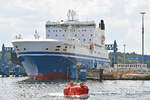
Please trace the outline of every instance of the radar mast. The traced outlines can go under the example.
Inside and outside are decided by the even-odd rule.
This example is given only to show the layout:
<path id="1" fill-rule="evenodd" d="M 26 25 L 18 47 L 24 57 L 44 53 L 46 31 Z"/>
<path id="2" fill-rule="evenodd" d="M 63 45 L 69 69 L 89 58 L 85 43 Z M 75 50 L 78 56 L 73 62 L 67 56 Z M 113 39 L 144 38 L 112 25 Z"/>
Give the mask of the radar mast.
<path id="1" fill-rule="evenodd" d="M 35 30 L 35 34 L 34 35 L 35 39 L 38 39 L 38 41 L 40 37 L 37 31 L 38 30 Z"/>
<path id="2" fill-rule="evenodd" d="M 67 15 L 69 21 L 71 21 L 75 20 L 76 15 L 77 15 L 75 11 L 74 10 L 70 10 L 69 8 Z"/>

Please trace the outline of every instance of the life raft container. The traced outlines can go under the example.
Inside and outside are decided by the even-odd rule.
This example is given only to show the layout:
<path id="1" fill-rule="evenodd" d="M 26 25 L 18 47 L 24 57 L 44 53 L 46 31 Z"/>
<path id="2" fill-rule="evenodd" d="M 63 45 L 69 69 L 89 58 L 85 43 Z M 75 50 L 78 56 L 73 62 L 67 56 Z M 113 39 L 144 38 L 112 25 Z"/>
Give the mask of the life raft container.
<path id="1" fill-rule="evenodd" d="M 102 34 L 101 39 L 105 39 L 105 36 L 103 35 Z"/>
<path id="2" fill-rule="evenodd" d="M 64 96 L 75 96 L 73 97 L 77 96 L 83 98 L 88 98 L 89 97 L 88 93 L 89 91 L 88 86 L 82 83 L 80 83 L 80 85 L 75 84 L 77 85 L 68 85 L 68 87 L 66 88 L 64 88 Z"/>
<path id="3" fill-rule="evenodd" d="M 93 45 L 91 43 L 89 47 L 91 49 L 93 49 Z"/>

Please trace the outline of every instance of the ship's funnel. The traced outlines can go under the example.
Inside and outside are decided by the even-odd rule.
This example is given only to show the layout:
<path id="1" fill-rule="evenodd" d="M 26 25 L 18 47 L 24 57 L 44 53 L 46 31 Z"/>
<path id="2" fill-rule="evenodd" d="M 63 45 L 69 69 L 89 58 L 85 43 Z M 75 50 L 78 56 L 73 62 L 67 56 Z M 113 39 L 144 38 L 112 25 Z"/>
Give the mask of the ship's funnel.
<path id="1" fill-rule="evenodd" d="M 105 25 L 103 20 L 101 20 L 100 24 L 99 22 L 99 27 L 101 30 L 105 30 Z"/>

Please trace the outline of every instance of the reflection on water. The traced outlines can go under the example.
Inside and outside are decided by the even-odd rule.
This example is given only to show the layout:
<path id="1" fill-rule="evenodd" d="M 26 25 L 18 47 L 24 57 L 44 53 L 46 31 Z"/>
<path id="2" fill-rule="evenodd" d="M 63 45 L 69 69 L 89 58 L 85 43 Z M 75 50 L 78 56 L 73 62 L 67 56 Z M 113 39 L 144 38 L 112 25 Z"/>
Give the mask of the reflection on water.
<path id="1" fill-rule="evenodd" d="M 50 81 L 44 82 L 34 81 L 28 80 L 28 79 L 23 77 L 21 78 L 10 77 L 8 78 L 0 78 L 0 100 L 64 100 L 68 99 L 63 96 L 63 90 L 66 85 L 66 82 L 62 81 L 48 82 Z M 150 100 L 150 81 L 131 81 L 121 80 L 115 81 L 110 80 L 108 81 L 104 81 L 100 83 L 101 82 L 95 81 L 87 81 L 86 83 L 89 87 L 90 91 L 88 100 Z M 74 98 L 77 100 L 80 98 Z"/>

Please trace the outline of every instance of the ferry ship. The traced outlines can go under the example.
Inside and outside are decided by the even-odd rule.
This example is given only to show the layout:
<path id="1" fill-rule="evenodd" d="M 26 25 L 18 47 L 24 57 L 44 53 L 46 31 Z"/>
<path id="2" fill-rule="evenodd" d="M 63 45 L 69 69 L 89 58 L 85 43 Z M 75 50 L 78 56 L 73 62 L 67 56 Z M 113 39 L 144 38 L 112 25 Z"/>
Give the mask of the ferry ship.
<path id="1" fill-rule="evenodd" d="M 64 21 L 65 20 L 61 20 L 60 22 L 47 21 L 45 26 L 46 28 L 46 38 L 44 39 L 40 39 L 38 34 L 36 31 L 34 35 L 36 39 L 30 40 L 24 39 L 23 40 L 21 36 L 16 37 L 16 38 L 12 43 L 17 54 L 17 56 L 22 63 L 28 75 L 33 78 L 37 80 L 49 80 L 62 79 L 66 79 L 67 75 L 71 75 L 71 70 L 76 67 L 83 67 L 87 69 L 99 69 L 109 65 L 110 61 L 108 57 L 108 52 L 105 47 L 105 37 L 104 32 L 105 28 L 104 21 L 102 20 L 101 19 L 99 25 L 96 26 L 96 23 L 93 21 L 80 21 L 76 19 L 75 18 L 76 12 L 72 10 L 69 10 L 67 14 L 68 19 Z"/>

